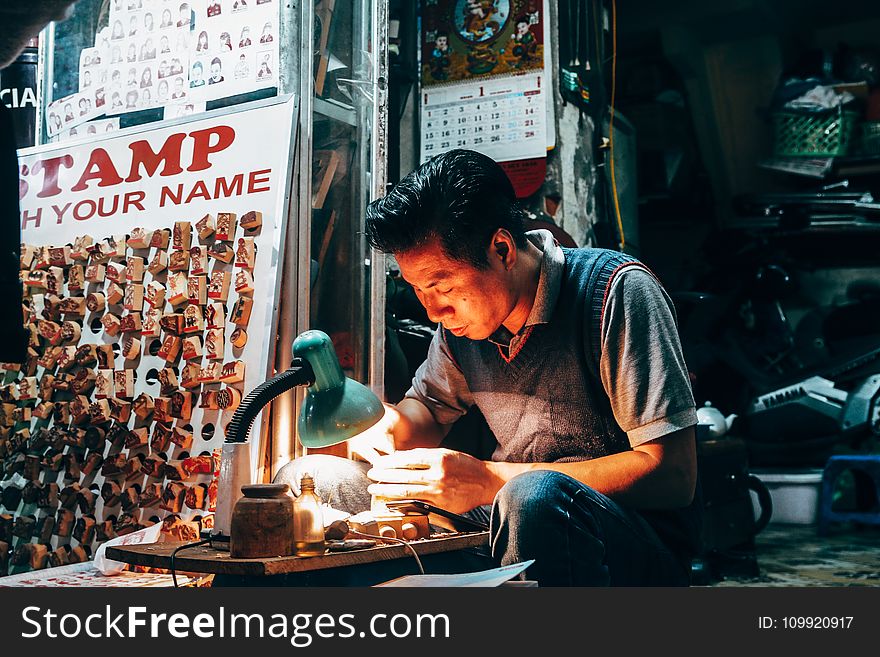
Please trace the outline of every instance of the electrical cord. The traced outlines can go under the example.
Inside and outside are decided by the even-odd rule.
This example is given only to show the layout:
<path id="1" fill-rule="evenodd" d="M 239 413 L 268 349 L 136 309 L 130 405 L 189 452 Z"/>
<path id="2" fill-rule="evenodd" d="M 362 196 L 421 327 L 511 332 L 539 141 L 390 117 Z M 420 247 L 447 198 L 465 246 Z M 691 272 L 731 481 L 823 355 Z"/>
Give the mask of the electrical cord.
<path id="1" fill-rule="evenodd" d="M 616 183 L 614 150 L 614 129 L 616 82 L 617 48 L 616 0 L 611 0 L 612 12 L 612 63 L 609 131 L 610 172 L 613 200 L 620 238 L 619 242 L 620 250 L 623 251 L 626 245 L 625 235 L 620 210 L 618 193 Z"/>
<path id="2" fill-rule="evenodd" d="M 367 534 L 349 529 L 349 534 L 362 538 L 377 539 L 383 541 L 394 542 L 402 544 L 406 548 L 410 550 L 416 562 L 420 572 L 420 574 L 425 574 L 424 568 L 416 551 L 410 543 L 401 539 L 375 535 Z"/>
<path id="3" fill-rule="evenodd" d="M 178 547 L 171 553 L 170 560 L 170 569 L 174 587 L 179 589 L 179 586 L 176 575 L 175 560 L 177 553 L 183 550 L 211 543 L 212 539 L 210 537 L 197 542 L 185 544 Z"/>

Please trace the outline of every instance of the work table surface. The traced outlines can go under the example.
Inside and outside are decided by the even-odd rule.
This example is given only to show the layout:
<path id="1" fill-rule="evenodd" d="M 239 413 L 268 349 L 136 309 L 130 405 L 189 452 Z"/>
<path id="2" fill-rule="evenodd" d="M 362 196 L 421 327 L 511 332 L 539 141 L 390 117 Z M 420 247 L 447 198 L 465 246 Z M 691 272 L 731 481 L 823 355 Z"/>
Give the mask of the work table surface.
<path id="1" fill-rule="evenodd" d="M 321 556 L 311 557 L 281 556 L 243 559 L 230 557 L 230 552 L 216 549 L 207 544 L 181 550 L 174 558 L 174 569 L 178 572 L 193 572 L 235 575 L 266 576 L 357 565 L 413 556 L 410 550 L 401 544 L 391 543 L 352 551 L 328 552 Z M 160 543 L 107 547 L 106 556 L 111 559 L 133 565 L 171 569 L 171 553 L 185 543 Z M 409 542 L 419 556 L 469 548 L 486 546 L 488 542 L 488 531 L 460 533 L 449 536 L 436 535 L 431 538 Z"/>

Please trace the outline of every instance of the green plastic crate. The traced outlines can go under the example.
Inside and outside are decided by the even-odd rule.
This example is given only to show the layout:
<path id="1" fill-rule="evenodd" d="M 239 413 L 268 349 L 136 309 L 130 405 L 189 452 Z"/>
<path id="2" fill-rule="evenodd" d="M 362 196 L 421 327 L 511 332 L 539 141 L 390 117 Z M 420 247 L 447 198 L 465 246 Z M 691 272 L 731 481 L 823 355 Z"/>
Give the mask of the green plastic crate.
<path id="1" fill-rule="evenodd" d="M 842 111 L 817 114 L 806 114 L 780 111 L 772 114 L 774 133 L 774 154 L 780 157 L 793 157 L 797 156 L 826 157 L 840 156 L 848 153 L 853 139 L 854 130 L 860 114 L 854 111 Z"/>

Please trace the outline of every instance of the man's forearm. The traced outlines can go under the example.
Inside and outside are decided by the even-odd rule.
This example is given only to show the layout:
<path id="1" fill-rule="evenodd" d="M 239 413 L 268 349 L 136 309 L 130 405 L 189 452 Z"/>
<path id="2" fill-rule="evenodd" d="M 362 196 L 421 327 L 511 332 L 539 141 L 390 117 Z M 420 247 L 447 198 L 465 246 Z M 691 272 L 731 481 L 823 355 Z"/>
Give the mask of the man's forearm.
<path id="1" fill-rule="evenodd" d="M 430 411 L 425 405 L 415 399 L 405 398 L 395 406 L 400 415 L 400 419 L 392 429 L 392 433 L 396 450 L 405 450 L 417 448 L 431 448 L 438 447 L 448 431 L 448 427 L 437 423 Z"/>
<path id="2" fill-rule="evenodd" d="M 487 503 L 491 503 L 501 486 L 518 474 L 533 470 L 553 470 L 570 476 L 624 505 L 634 508 L 677 508 L 687 506 L 693 498 L 696 476 L 696 465 L 693 444 L 693 429 L 689 428 L 664 437 L 662 442 L 639 447 L 633 450 L 610 455 L 586 461 L 563 463 L 516 463 L 488 462 L 487 467 L 492 476 L 487 479 Z M 667 453 L 665 459 L 662 453 L 665 449 Z"/>

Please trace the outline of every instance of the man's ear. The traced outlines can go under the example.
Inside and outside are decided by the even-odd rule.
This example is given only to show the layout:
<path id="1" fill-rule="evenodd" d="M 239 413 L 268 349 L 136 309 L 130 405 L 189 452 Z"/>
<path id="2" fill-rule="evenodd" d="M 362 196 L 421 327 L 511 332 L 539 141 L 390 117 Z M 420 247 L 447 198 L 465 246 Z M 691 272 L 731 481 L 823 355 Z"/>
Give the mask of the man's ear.
<path id="1" fill-rule="evenodd" d="M 505 269 L 509 271 L 514 265 L 516 260 L 517 254 L 516 246 L 511 234 L 505 229 L 502 228 L 497 230 L 492 239 L 492 244 L 490 253 L 490 257 L 495 258 L 502 264 Z"/>

